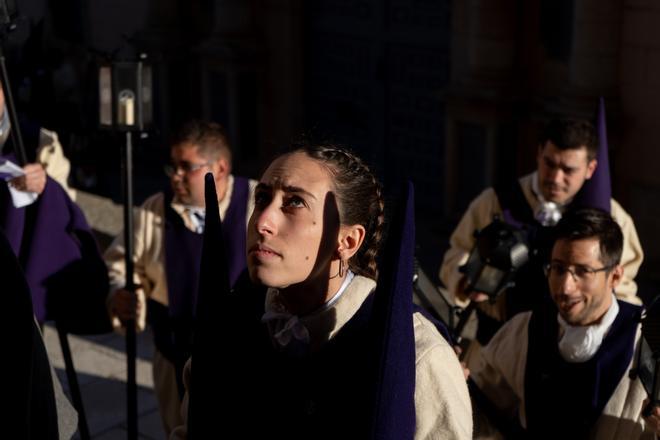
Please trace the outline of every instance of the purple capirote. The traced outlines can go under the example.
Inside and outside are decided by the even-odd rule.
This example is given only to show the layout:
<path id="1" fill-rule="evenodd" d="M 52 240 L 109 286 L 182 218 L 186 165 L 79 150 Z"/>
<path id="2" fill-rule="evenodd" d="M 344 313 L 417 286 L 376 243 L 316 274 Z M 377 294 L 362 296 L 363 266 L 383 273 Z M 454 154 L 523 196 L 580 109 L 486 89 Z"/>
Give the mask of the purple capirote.
<path id="1" fill-rule="evenodd" d="M 598 149 L 596 158 L 597 162 L 597 166 L 595 171 L 591 178 L 585 182 L 583 186 L 574 199 L 573 206 L 577 208 L 596 208 L 609 213 L 611 210 L 611 198 L 612 194 L 611 187 L 610 169 L 608 155 L 608 146 L 605 105 L 604 98 L 600 97 L 597 117 Z"/>
<path id="2" fill-rule="evenodd" d="M 403 191 L 403 196 L 394 218 L 388 239 L 385 244 L 378 286 L 374 296 L 374 305 L 370 325 L 373 339 L 374 355 L 374 394 L 372 427 L 374 438 L 385 439 L 414 439 L 416 420 L 416 414 L 414 402 L 415 384 L 415 351 L 413 321 L 412 284 L 415 240 L 414 211 L 414 192 L 412 183 L 408 182 Z"/>

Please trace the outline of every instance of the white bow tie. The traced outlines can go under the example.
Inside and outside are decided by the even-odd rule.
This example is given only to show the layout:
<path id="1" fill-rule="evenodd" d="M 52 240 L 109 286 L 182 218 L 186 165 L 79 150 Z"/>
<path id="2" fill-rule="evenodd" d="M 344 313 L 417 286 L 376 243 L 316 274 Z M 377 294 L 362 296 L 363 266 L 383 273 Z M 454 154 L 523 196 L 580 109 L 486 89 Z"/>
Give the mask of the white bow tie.
<path id="1" fill-rule="evenodd" d="M 535 215 L 536 220 L 544 226 L 553 226 L 557 224 L 562 217 L 562 209 L 556 203 L 550 202 L 542 202 L 536 212 Z"/>
<path id="2" fill-rule="evenodd" d="M 260 321 L 266 324 L 273 339 L 282 347 L 287 347 L 294 339 L 301 344 L 294 344 L 308 346 L 310 342 L 310 336 L 309 331 L 299 317 L 290 313 L 283 304 L 277 297 L 279 292 L 275 289 L 269 289 L 267 293 L 266 310 Z M 308 316 L 315 315 L 324 311 L 335 305 L 355 276 L 353 272 L 349 270 L 346 277 L 339 289 L 333 297 L 320 308 Z"/>
<path id="3" fill-rule="evenodd" d="M 264 314 L 260 320 L 268 325 L 271 335 L 281 347 L 287 347 L 293 338 L 308 345 L 310 339 L 308 330 L 297 316 L 282 310 L 269 309 Z"/>
<path id="4" fill-rule="evenodd" d="M 534 172 L 532 176 L 532 191 L 540 203 L 534 212 L 535 219 L 544 226 L 553 226 L 557 224 L 562 217 L 564 209 L 564 206 L 558 204 L 550 201 L 546 201 L 539 187 L 538 178 L 538 172 Z"/>
<path id="5" fill-rule="evenodd" d="M 585 362 L 591 359 L 599 350 L 605 337 L 609 331 L 619 311 L 619 307 L 616 298 L 612 294 L 612 304 L 602 319 L 600 323 L 586 326 L 571 326 L 558 313 L 557 317 L 560 327 L 563 329 L 564 333 L 558 343 L 558 347 L 561 355 L 564 360 L 571 363 L 576 363 Z"/>

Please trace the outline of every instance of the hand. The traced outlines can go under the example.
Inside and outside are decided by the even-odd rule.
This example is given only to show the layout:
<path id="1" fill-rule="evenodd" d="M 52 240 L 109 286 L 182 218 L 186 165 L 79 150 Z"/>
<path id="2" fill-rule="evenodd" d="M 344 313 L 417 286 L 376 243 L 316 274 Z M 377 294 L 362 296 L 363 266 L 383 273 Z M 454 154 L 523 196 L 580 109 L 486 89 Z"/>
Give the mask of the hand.
<path id="1" fill-rule="evenodd" d="M 127 290 L 122 288 L 115 291 L 112 296 L 110 302 L 110 307 L 111 313 L 115 315 L 123 322 L 137 319 L 140 315 L 145 306 L 144 303 L 144 295 L 140 287 L 136 286 L 136 292 L 134 294 Z"/>
<path id="2" fill-rule="evenodd" d="M 648 417 L 644 416 L 644 419 L 646 422 L 652 429 L 656 434 L 656 435 L 660 435 L 660 406 L 654 405 L 649 416 Z M 642 411 L 644 411 L 649 403 L 649 399 L 648 398 L 643 401 Z"/>
<path id="3" fill-rule="evenodd" d="M 470 371 L 468 367 L 467 366 L 466 362 L 460 362 L 460 364 L 462 368 L 465 380 L 466 380 L 466 382 L 470 375 Z"/>
<path id="4" fill-rule="evenodd" d="M 471 291 L 469 295 L 470 300 L 474 302 L 479 303 L 484 302 L 490 299 L 490 297 L 486 294 L 482 292 Z"/>
<path id="5" fill-rule="evenodd" d="M 470 372 L 469 368 L 468 368 L 466 363 L 461 361 L 460 364 L 462 368 L 464 376 L 466 380 L 469 378 Z M 462 353 L 462 348 L 458 345 L 454 345 L 453 348 L 459 360 Z"/>
<path id="6" fill-rule="evenodd" d="M 15 178 L 10 181 L 11 186 L 20 191 L 33 192 L 40 194 L 43 192 L 46 184 L 46 172 L 43 166 L 37 163 L 32 163 L 24 166 L 23 169 L 26 175 Z"/>
<path id="7" fill-rule="evenodd" d="M 469 298 L 472 302 L 473 301 L 477 303 L 483 302 L 489 300 L 489 296 L 485 293 L 476 291 L 471 291 L 467 292 L 466 289 L 468 281 L 466 277 L 462 277 L 457 286 L 457 296 L 460 298 L 465 299 Z"/>

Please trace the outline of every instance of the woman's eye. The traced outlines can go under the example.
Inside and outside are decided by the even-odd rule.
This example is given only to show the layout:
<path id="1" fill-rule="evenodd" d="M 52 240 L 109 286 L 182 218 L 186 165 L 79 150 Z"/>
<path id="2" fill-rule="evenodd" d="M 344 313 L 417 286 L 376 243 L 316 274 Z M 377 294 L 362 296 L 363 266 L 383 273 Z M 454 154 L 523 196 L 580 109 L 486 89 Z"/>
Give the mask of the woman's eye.
<path id="1" fill-rule="evenodd" d="M 292 208 L 301 208 L 306 206 L 304 201 L 301 197 L 295 196 L 291 196 L 287 198 L 286 197 L 284 204 L 285 207 Z"/>

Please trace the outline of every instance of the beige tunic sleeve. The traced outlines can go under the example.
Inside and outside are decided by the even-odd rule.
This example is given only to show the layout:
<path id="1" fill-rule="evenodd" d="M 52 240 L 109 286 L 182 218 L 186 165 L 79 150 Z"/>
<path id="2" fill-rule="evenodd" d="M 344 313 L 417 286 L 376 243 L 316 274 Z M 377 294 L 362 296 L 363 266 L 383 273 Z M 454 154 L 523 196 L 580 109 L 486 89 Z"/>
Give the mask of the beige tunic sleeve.
<path id="1" fill-rule="evenodd" d="M 62 146 L 56 132 L 41 128 L 39 138 L 39 145 L 36 159 L 38 163 L 42 164 L 48 175 L 59 183 L 67 192 L 72 199 L 75 200 L 75 193 L 68 185 L 68 179 L 70 172 L 70 162 L 64 155 Z"/>
<path id="2" fill-rule="evenodd" d="M 164 228 L 164 197 L 161 192 L 146 200 L 142 206 L 134 211 L 134 282 L 142 288 L 137 291 L 143 304 L 147 296 L 167 305 L 167 290 L 164 266 L 163 234 Z M 118 289 L 124 287 L 126 270 L 124 259 L 125 252 L 124 239 L 122 230 L 104 253 L 104 259 L 108 268 L 111 288 L 109 298 Z M 137 320 L 138 329 L 144 329 L 146 325 L 146 307 L 142 307 L 140 315 Z M 120 327 L 120 323 L 113 315 L 113 323 L 116 329 Z"/>
<path id="3" fill-rule="evenodd" d="M 470 377 L 485 395 L 501 412 L 513 418 L 519 410 L 521 425 L 526 427 L 524 413 L 524 381 L 528 342 L 528 326 L 531 312 L 525 312 L 515 316 L 510 320 L 494 335 L 489 344 L 480 350 L 480 355 L 471 366 Z"/>
<path id="4" fill-rule="evenodd" d="M 641 300 L 637 295 L 637 286 L 634 280 L 641 265 L 643 260 L 643 252 L 636 230 L 634 223 L 631 217 L 621 206 L 616 200 L 612 199 L 611 208 L 611 213 L 613 217 L 622 229 L 624 240 L 624 244 L 621 262 L 624 270 L 623 279 L 617 287 L 615 293 L 618 298 L 635 304 L 641 304 Z"/>
<path id="5" fill-rule="evenodd" d="M 636 339 L 636 348 L 631 363 L 604 408 L 592 432 L 591 438 L 601 440 L 636 439 L 655 440 L 656 438 L 651 426 L 647 425 L 641 414 L 643 407 L 643 402 L 647 395 L 639 379 L 631 379 L 627 372 L 634 368 L 638 357 L 639 345 L 641 334 L 641 327 L 638 327 Z"/>
<path id="6" fill-rule="evenodd" d="M 436 330 L 435 326 L 431 323 L 420 313 L 416 313 L 413 317 L 416 349 L 416 381 L 415 390 L 416 430 L 415 439 L 472 439 L 472 408 L 466 383 L 461 366 L 453 349 Z"/>

